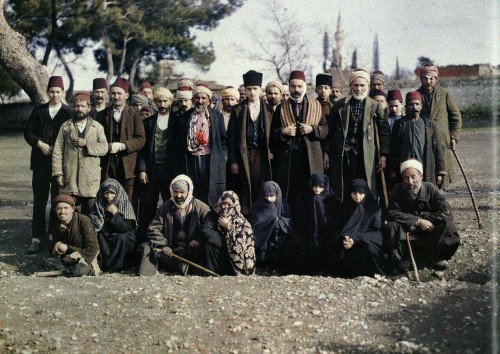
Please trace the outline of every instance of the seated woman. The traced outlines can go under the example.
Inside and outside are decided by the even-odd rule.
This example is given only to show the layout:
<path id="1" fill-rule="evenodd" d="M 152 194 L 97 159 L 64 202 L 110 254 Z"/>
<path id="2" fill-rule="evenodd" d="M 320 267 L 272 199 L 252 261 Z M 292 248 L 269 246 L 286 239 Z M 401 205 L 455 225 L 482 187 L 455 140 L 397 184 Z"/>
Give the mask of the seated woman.
<path id="1" fill-rule="evenodd" d="M 258 267 L 268 265 L 277 264 L 291 230 L 290 210 L 286 202 L 282 200 L 282 195 L 280 187 L 276 182 L 268 181 L 263 184 L 260 198 L 252 205 L 249 216 L 249 220 L 254 233 L 256 253 L 256 258 Z"/>
<path id="2" fill-rule="evenodd" d="M 96 201 L 91 210 L 90 216 L 93 225 L 97 233 L 100 247 L 99 262 L 102 269 L 109 272 L 122 270 L 132 265 L 131 264 L 135 248 L 135 238 L 136 218 L 131 204 L 125 191 L 118 181 L 111 179 L 107 179 L 101 185 L 97 193 Z"/>
<path id="3" fill-rule="evenodd" d="M 336 203 L 336 199 L 329 185 L 328 175 L 322 174 L 312 174 L 310 182 L 310 187 L 306 190 L 297 199 L 293 211 L 293 223 L 294 227 L 293 236 L 287 251 L 286 258 L 284 261 L 284 272 L 298 274 L 313 274 L 327 270 L 326 260 L 325 244 L 331 236 L 331 227 L 333 214 Z"/>
<path id="4" fill-rule="evenodd" d="M 384 258 L 381 249 L 383 240 L 381 232 L 381 210 L 369 189 L 367 182 L 361 179 L 357 179 L 352 182 L 350 198 L 346 198 L 340 208 L 337 228 L 338 232 L 338 241 L 339 259 L 337 271 L 339 275 L 351 277 L 360 276 L 372 276 L 376 274 L 384 275 Z"/>
<path id="5" fill-rule="evenodd" d="M 53 255 L 60 257 L 60 260 L 52 257 L 45 260 L 44 265 L 45 269 L 57 271 L 62 275 L 69 276 L 99 275 L 100 269 L 96 259 L 99 252 L 99 246 L 96 234 L 89 218 L 75 210 L 75 199 L 69 195 L 60 195 L 53 199 L 53 209 L 57 218 L 52 225 L 51 229 L 51 233 L 53 237 Z"/>
<path id="6" fill-rule="evenodd" d="M 210 211 L 201 226 L 200 235 L 200 244 L 206 267 L 211 270 L 221 275 L 252 275 L 255 271 L 255 249 L 253 232 L 250 224 L 241 213 L 241 209 L 238 196 L 232 191 L 225 191 L 214 206 L 214 210 Z"/>

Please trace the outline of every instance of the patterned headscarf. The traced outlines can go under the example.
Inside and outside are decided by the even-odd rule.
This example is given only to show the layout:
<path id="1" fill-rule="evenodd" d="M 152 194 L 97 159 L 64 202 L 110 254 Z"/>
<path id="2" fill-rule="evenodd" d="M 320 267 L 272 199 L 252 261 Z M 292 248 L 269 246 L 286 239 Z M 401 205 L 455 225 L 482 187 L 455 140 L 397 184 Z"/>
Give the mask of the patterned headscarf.
<path id="1" fill-rule="evenodd" d="M 117 208 L 119 213 L 122 214 L 123 218 L 127 220 L 132 220 L 137 221 L 130 201 L 125 191 L 118 181 L 110 178 L 104 181 L 101 185 L 97 193 L 95 202 L 90 213 L 90 218 L 96 231 L 100 231 L 104 225 L 105 219 L 105 209 L 108 203 L 104 195 L 106 192 L 110 190 L 116 193 L 115 197 L 112 202 Z"/>
<path id="2" fill-rule="evenodd" d="M 232 191 L 225 191 L 214 206 L 214 211 L 221 216 L 229 217 L 229 223 L 227 232 L 225 236 L 230 258 L 231 264 L 236 274 L 252 275 L 255 271 L 255 263 L 256 259 L 255 252 L 255 245 L 253 231 L 250 224 L 241 213 L 241 208 L 238 196 Z M 231 204 L 227 209 L 222 207 L 222 203 L 226 201 Z"/>

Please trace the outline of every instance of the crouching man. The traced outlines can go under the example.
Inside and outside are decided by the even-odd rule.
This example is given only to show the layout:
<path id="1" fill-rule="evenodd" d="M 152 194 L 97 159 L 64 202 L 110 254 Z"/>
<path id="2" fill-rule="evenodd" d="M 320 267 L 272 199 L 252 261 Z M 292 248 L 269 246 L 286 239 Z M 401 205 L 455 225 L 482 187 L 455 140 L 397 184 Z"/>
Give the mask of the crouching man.
<path id="1" fill-rule="evenodd" d="M 187 275 L 189 271 L 188 265 L 175 259 L 172 255 L 177 255 L 199 264 L 201 260 L 200 254 L 203 244 L 200 245 L 199 234 L 200 226 L 210 209 L 205 203 L 193 197 L 193 183 L 187 175 L 180 175 L 173 179 L 170 185 L 170 191 L 171 197 L 159 207 L 153 220 L 149 226 L 147 235 L 148 241 L 142 245 L 142 258 L 139 270 L 139 275 L 154 275 L 159 268 L 171 272 Z"/>
<path id="2" fill-rule="evenodd" d="M 88 217 L 75 211 L 75 199 L 69 195 L 59 195 L 53 200 L 53 205 L 57 218 L 57 222 L 52 227 L 52 233 L 54 243 L 52 254 L 60 257 L 60 262 L 55 258 L 48 259 L 45 263 L 46 270 L 60 270 L 62 275 L 69 276 L 100 275 L 100 270 L 97 261 L 97 256 L 99 252 L 99 247 L 98 240 L 91 221 Z"/>
<path id="3" fill-rule="evenodd" d="M 457 228 L 453 223 L 453 216 L 448 203 L 435 185 L 429 182 L 423 182 L 423 167 L 419 161 L 412 159 L 403 162 L 400 166 L 403 182 L 396 185 L 391 193 L 389 205 L 386 211 L 386 218 L 388 222 L 385 226 L 386 245 L 391 248 L 393 259 L 398 262 L 398 266 L 401 271 L 407 271 L 411 264 L 407 247 L 406 237 L 410 237 L 413 252 L 417 254 L 417 261 L 420 254 L 436 269 L 441 270 L 448 268 L 448 261 L 453 256 L 460 244 Z"/>

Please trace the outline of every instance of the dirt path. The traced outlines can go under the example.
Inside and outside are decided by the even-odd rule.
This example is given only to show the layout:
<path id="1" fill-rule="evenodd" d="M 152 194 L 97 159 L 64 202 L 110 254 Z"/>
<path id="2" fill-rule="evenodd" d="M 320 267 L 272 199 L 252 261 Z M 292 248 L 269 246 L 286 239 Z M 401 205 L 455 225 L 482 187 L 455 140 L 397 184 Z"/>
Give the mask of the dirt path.
<path id="1" fill-rule="evenodd" d="M 31 202 L 31 174 L 29 170 L 29 150 L 20 134 L 3 136 L 0 145 L 0 352 L 65 352 L 84 353 L 95 352 L 130 353 L 199 352 L 264 353 L 285 352 L 438 352 L 483 353 L 492 351 L 494 325 L 498 325 L 498 318 L 492 315 L 497 286 L 492 279 L 496 229 L 493 224 L 498 222 L 499 176 L 494 174 L 493 153 L 500 154 L 493 149 L 493 139 L 500 139 L 487 130 L 463 132 L 459 152 L 476 194 L 484 226 L 483 230 L 478 230 L 470 199 L 460 174 L 447 197 L 455 213 L 462 244 L 443 279 L 434 279 L 429 271 L 421 271 L 425 282 L 417 285 L 405 278 L 393 279 L 358 278 L 353 280 L 324 277 L 232 277 L 212 278 L 165 276 L 142 278 L 119 274 L 75 279 L 47 279 L 28 276 L 38 269 L 42 256 L 29 256 L 24 253 L 30 236 Z"/>

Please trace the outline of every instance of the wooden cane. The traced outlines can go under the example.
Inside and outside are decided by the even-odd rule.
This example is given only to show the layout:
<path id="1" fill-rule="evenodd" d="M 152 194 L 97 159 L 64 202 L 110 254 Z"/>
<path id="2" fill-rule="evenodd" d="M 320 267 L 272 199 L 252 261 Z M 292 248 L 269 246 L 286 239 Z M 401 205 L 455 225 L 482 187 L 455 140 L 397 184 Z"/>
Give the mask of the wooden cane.
<path id="1" fill-rule="evenodd" d="M 388 206 L 388 197 L 386 184 L 384 172 L 383 168 L 380 172 L 381 176 L 381 181 L 384 199 L 385 205 L 387 209 Z M 381 154 L 380 153 L 380 146 L 378 130 L 377 123 L 374 118 L 375 139 L 376 141 L 377 154 L 379 163 L 380 163 Z"/>
<path id="2" fill-rule="evenodd" d="M 451 148 L 453 149 L 451 149 L 456 159 L 460 169 L 462 173 L 471 198 L 472 202 L 477 218 L 478 224 L 478 228 L 482 230 L 483 227 L 479 213 L 478 209 L 476 205 L 475 198 L 472 190 L 469 184 L 469 182 L 462 165 L 461 161 L 458 156 L 455 149 Z"/>
<path id="3" fill-rule="evenodd" d="M 173 253 L 172 253 L 171 257 L 175 258 L 194 267 L 203 271 L 209 274 L 214 276 L 218 277 L 220 276 L 216 273 L 193 262 L 184 258 Z M 162 252 L 162 250 L 156 247 L 155 252 L 160 253 Z"/>
<path id="4" fill-rule="evenodd" d="M 408 233 L 406 233 L 406 238 L 409 251 L 411 260 L 415 275 L 417 283 L 420 283 L 418 271 L 416 263 L 414 258 L 410 241 L 410 234 Z"/>
<path id="5" fill-rule="evenodd" d="M 58 270 L 54 270 L 56 271 L 48 271 L 40 272 L 36 272 L 33 274 L 37 277 L 57 277 L 61 275 L 62 275 L 62 271 Z"/>

